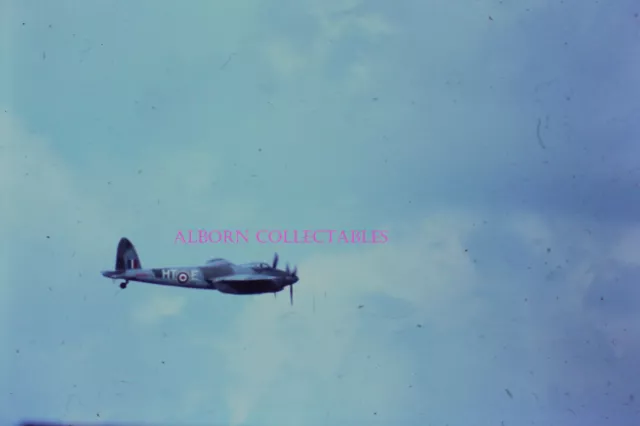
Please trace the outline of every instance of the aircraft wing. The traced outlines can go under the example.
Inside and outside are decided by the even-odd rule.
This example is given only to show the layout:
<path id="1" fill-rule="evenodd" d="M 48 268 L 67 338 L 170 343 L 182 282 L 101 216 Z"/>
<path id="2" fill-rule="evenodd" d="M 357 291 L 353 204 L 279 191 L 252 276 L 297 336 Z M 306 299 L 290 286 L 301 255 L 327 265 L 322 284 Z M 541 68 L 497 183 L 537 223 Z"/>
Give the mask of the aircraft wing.
<path id="1" fill-rule="evenodd" d="M 277 285 L 276 278 L 272 276 L 263 274 L 236 274 L 217 278 L 211 281 L 212 285 L 219 291 L 224 293 L 239 294 L 257 294 L 276 291 L 280 290 Z"/>
<path id="2" fill-rule="evenodd" d="M 235 275 L 231 275 L 217 278 L 212 281 L 219 282 L 238 283 L 256 281 L 272 281 L 277 278 L 269 275 L 259 274 L 239 274 Z"/>

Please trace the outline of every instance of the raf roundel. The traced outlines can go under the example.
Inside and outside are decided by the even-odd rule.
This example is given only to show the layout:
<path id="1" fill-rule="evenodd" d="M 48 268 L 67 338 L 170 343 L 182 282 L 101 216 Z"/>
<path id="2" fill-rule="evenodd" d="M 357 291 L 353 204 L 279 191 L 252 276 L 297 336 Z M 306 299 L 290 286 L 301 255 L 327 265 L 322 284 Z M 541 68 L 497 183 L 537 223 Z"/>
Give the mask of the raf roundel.
<path id="1" fill-rule="evenodd" d="M 177 274 L 177 281 L 182 284 L 186 283 L 189 279 L 189 275 L 185 272 L 181 272 Z"/>

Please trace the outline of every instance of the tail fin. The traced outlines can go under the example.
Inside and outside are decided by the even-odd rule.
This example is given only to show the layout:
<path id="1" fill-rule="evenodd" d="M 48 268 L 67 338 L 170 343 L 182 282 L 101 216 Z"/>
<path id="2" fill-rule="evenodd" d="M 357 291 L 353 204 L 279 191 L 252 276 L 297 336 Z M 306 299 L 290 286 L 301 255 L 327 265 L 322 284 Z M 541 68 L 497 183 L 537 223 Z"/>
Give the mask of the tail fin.
<path id="1" fill-rule="evenodd" d="M 123 237 L 119 242 L 117 249 L 116 261 L 115 266 L 115 270 L 119 272 L 127 270 L 136 269 L 141 269 L 142 267 L 140 260 L 134 246 L 128 239 Z"/>

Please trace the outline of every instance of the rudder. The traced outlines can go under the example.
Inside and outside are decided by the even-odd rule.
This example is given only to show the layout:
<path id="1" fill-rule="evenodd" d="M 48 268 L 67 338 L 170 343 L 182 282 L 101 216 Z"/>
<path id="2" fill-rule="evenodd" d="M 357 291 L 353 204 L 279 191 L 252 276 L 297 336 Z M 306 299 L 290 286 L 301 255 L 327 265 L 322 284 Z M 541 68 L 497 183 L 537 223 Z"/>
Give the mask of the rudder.
<path id="1" fill-rule="evenodd" d="M 123 237 L 118 244 L 117 251 L 115 267 L 115 271 L 122 271 L 142 268 L 140 260 L 138 255 L 133 245 L 128 239 Z"/>

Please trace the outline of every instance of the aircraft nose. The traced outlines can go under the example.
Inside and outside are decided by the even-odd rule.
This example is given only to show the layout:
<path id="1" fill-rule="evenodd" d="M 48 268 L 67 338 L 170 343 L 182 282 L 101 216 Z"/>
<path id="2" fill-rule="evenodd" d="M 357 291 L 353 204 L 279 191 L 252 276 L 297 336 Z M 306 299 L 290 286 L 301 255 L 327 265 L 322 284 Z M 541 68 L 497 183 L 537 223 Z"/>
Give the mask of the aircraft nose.
<path id="1" fill-rule="evenodd" d="M 291 285 L 295 284 L 299 280 L 297 276 L 288 275 L 288 276 L 283 277 L 283 281 L 285 286 L 287 285 Z"/>

